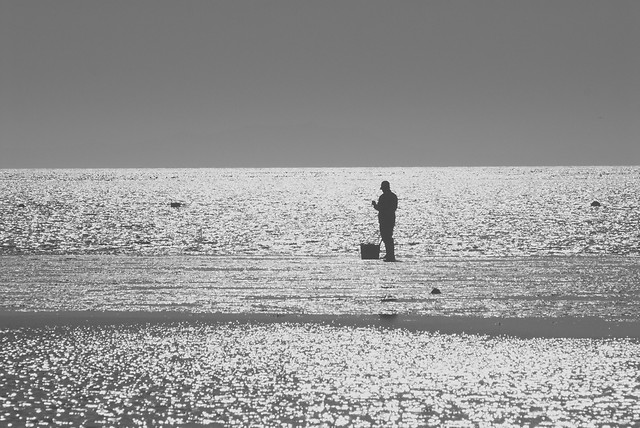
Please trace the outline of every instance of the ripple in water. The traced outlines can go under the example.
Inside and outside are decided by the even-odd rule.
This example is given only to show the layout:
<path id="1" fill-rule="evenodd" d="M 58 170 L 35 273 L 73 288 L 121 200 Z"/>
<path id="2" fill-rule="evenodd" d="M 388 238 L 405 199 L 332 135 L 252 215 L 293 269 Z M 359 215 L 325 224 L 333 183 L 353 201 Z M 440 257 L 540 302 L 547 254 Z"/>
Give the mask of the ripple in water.
<path id="1" fill-rule="evenodd" d="M 41 423 L 60 425 L 98 425 L 219 424 L 227 426 L 267 425 L 408 426 L 548 425 L 553 426 L 628 426 L 640 419 L 640 345 L 635 340 L 537 339 L 420 333 L 395 330 L 287 324 L 221 325 L 170 325 L 127 327 L 98 327 L 7 330 L 0 332 L 0 424 L 31 427 Z"/>
<path id="2" fill-rule="evenodd" d="M 360 242 L 378 240 L 376 218 L 369 201 L 377 197 L 380 180 L 388 179 L 400 199 L 396 236 L 400 252 L 417 256 L 502 256 L 588 254 L 640 255 L 640 236 L 636 227 L 640 224 L 640 170 L 636 167 L 523 168 L 411 168 L 239 169 L 54 170 L 0 170 L 0 254 L 131 254 L 154 255 L 193 254 L 220 255 L 317 255 L 353 253 Z M 590 207 L 593 200 L 601 202 L 601 207 Z"/>

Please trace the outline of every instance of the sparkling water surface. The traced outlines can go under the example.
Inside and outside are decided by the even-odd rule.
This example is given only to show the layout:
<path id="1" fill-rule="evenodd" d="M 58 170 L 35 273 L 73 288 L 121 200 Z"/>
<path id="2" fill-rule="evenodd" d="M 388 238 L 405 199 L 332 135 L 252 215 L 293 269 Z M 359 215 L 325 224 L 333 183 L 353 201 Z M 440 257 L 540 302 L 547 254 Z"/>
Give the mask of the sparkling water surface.
<path id="1" fill-rule="evenodd" d="M 0 310 L 33 313 L 44 311 L 122 311 L 208 313 L 326 314 L 491 317 L 593 317 L 614 322 L 640 322 L 640 167 L 587 167 L 583 168 L 469 168 L 126 170 L 0 170 Z M 632 426 L 640 417 L 640 351 L 637 339 L 518 338 L 315 324 L 155 323 L 126 325 L 90 324 L 82 326 L 0 327 L 0 425 L 111 426 L 216 426 Z M 359 259 L 359 243 L 378 241 L 376 216 L 369 202 L 379 195 L 379 182 L 389 180 L 400 201 L 395 237 L 400 264 Z"/>
<path id="2" fill-rule="evenodd" d="M 204 313 L 337 314 L 399 314 L 494 317 L 596 317 L 616 321 L 640 321 L 640 260 L 634 257 L 606 256 L 566 256 L 514 258 L 408 258 L 399 263 L 385 263 L 375 260 L 361 260 L 356 256 L 293 257 L 161 256 L 86 255 L 78 256 L 3 256 L 4 269 L 0 274 L 0 309 L 26 311 L 176 311 Z M 432 294 L 437 287 L 441 294 Z"/>
<path id="3" fill-rule="evenodd" d="M 640 312 L 640 167 L 576 167 L 534 168 L 504 168 L 170 169 L 78 170 L 0 170 L 0 297 L 0 310 L 176 310 L 202 312 L 371 313 L 391 312 L 433 315 L 523 316 L 597 316 L 609 319 L 637 319 Z M 377 219 L 369 201 L 379 196 L 379 182 L 387 178 L 400 199 L 396 231 L 397 253 L 401 263 L 389 264 L 359 260 L 359 243 L 378 242 Z M 430 294 L 434 287 L 444 292 L 439 297 Z"/>
<path id="4" fill-rule="evenodd" d="M 84 327 L 0 332 L 0 382 L 10 389 L 0 396 L 0 424 L 19 426 L 37 426 L 42 423 L 61 426 L 144 426 L 198 424 L 213 426 L 460 426 L 633 426 L 640 418 L 640 343 L 623 340 L 537 339 L 524 340 L 500 337 L 446 335 L 389 330 L 288 324 L 256 325 L 185 325 L 88 328 Z"/>
<path id="5" fill-rule="evenodd" d="M 354 254 L 362 241 L 378 241 L 376 216 L 369 202 L 379 195 L 379 181 L 388 179 L 399 198 L 396 233 L 399 255 L 416 257 L 437 256 L 505 256 L 587 254 L 639 255 L 640 247 L 640 167 L 529 168 L 522 168 L 236 169 L 46 170 L 0 170 L 0 254 L 119 254 L 296 255 Z M 601 207 L 590 206 L 596 200 Z"/>

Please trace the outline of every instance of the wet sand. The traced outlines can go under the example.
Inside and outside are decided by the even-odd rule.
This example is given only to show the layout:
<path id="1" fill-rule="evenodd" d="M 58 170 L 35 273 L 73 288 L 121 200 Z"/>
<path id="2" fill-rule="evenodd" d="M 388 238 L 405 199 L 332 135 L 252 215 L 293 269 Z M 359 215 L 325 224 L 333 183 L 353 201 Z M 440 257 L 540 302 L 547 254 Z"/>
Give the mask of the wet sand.
<path id="1" fill-rule="evenodd" d="M 640 339 L 640 321 L 609 321 L 594 317 L 528 318 L 441 316 L 383 314 L 379 315 L 329 315 L 303 314 L 201 313 L 175 312 L 167 311 L 153 312 L 103 311 L 74 311 L 64 312 L 48 311 L 34 312 L 0 311 L 0 328 L 8 328 L 56 326 L 91 326 L 141 324 L 178 323 L 222 324 L 226 323 L 245 324 L 315 324 L 336 327 L 363 327 L 401 329 L 413 332 L 425 332 L 451 334 L 501 335 L 522 338 L 625 338 Z"/>
<path id="2" fill-rule="evenodd" d="M 580 318 L 585 316 L 617 321 L 640 321 L 640 265 L 638 257 L 561 257 L 488 259 L 406 258 L 392 266 L 378 261 L 364 261 L 355 257 L 212 257 L 198 256 L 144 257 L 98 255 L 92 256 L 53 256 L 3 256 L 0 272 L 0 311 L 80 311 L 149 312 L 311 314 L 400 314 L 489 318 Z M 430 294 L 436 286 L 442 294 Z"/>

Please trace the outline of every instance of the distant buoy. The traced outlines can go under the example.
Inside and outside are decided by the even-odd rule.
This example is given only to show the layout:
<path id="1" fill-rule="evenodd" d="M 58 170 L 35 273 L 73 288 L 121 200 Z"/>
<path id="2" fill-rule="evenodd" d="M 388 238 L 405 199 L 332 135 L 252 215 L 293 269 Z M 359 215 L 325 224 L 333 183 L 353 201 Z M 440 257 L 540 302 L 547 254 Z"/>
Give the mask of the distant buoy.
<path id="1" fill-rule="evenodd" d="M 593 201 L 591 204 L 592 207 L 600 207 L 601 205 L 601 203 L 597 201 Z"/>
<path id="2" fill-rule="evenodd" d="M 173 208 L 178 208 L 182 206 L 182 203 L 178 202 L 171 202 L 170 206 Z"/>
<path id="3" fill-rule="evenodd" d="M 431 292 L 431 294 L 441 294 L 441 291 L 437 288 L 433 288 Z"/>

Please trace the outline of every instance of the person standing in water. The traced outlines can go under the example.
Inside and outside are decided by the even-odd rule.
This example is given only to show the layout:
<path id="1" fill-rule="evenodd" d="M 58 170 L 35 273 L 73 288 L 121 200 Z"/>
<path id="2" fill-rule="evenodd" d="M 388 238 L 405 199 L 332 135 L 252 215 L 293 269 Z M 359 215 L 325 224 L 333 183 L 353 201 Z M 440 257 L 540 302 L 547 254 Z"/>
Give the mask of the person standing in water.
<path id="1" fill-rule="evenodd" d="M 395 213 L 398 201 L 396 195 L 391 191 L 389 181 L 382 181 L 380 189 L 384 192 L 380 196 L 378 202 L 372 200 L 372 205 L 378 212 L 378 216 L 381 238 L 385 245 L 385 256 L 384 261 L 389 262 L 394 262 L 396 261 L 395 257 L 393 231 L 395 224 Z"/>

